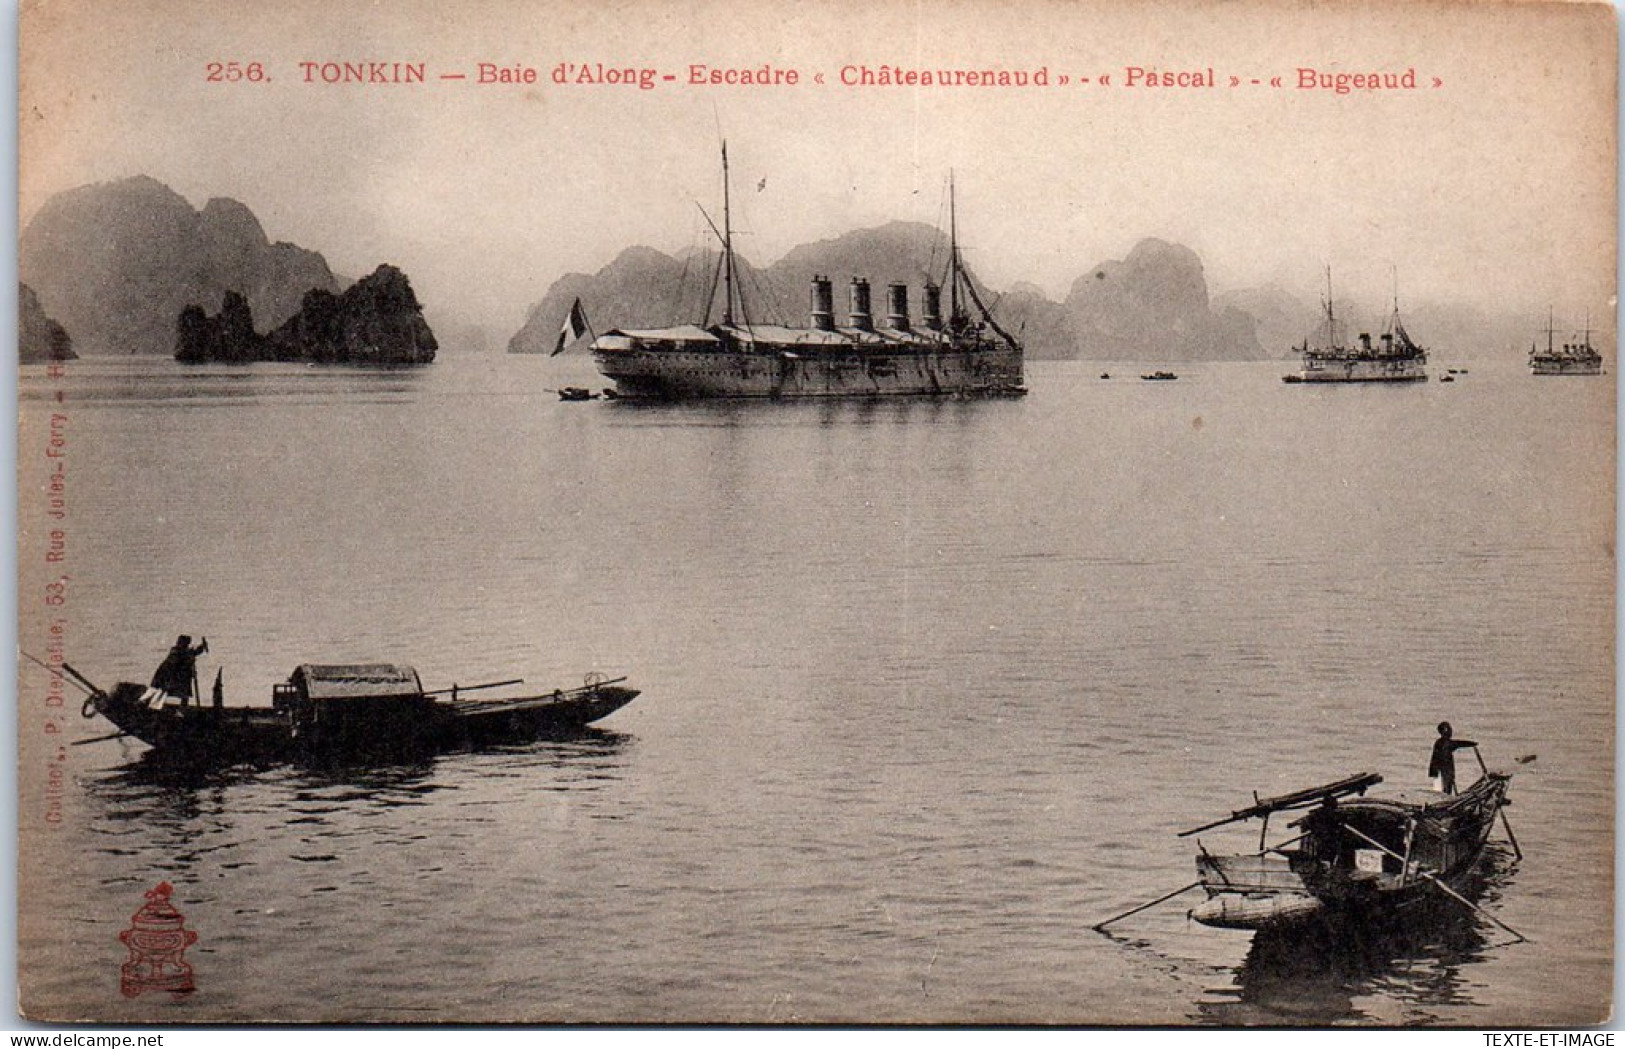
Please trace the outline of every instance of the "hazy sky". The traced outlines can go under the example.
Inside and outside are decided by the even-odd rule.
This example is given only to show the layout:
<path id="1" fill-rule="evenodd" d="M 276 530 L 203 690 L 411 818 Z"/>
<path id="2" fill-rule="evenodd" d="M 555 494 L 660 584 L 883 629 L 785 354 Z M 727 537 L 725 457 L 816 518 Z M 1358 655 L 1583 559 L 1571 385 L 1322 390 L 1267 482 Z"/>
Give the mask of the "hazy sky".
<path id="1" fill-rule="evenodd" d="M 1218 289 L 1276 281 L 1309 295 L 1330 263 L 1342 295 L 1386 299 L 1395 266 L 1405 300 L 1459 300 L 1529 312 L 1599 310 L 1614 290 L 1614 32 L 1610 8 L 1556 4 L 892 2 L 806 4 L 678 2 L 300 3 L 44 0 L 25 9 L 22 33 L 21 222 L 52 193 L 85 183 L 149 173 L 200 206 L 213 195 L 237 198 L 257 213 L 270 236 L 323 252 L 336 271 L 357 277 L 385 260 L 403 267 L 424 301 L 511 333 L 553 280 L 567 271 L 595 271 L 631 243 L 677 251 L 701 239 L 700 204 L 720 219 L 719 136 L 729 139 L 741 251 L 765 264 L 797 244 L 893 219 L 938 222 L 947 171 L 957 172 L 962 239 L 971 265 L 995 288 L 1029 280 L 1058 298 L 1086 268 L 1154 235 L 1192 246 Z M 1048 70 L 1050 88 L 841 87 L 843 66 Z M 428 82 L 411 86 L 306 84 L 299 62 L 425 62 Z M 1415 71 L 1416 89 L 1341 93 L 1297 88 L 1299 66 L 1346 73 Z M 679 77 L 652 89 L 552 83 L 559 62 L 650 68 Z M 795 87 L 689 87 L 688 65 L 796 68 L 804 81 Z M 1126 67 L 1215 72 L 1216 88 L 1124 87 Z M 270 83 L 208 83 L 208 62 L 264 62 Z M 535 67 L 534 86 L 478 86 L 478 62 Z M 1112 86 L 1077 82 L 1107 73 Z"/>

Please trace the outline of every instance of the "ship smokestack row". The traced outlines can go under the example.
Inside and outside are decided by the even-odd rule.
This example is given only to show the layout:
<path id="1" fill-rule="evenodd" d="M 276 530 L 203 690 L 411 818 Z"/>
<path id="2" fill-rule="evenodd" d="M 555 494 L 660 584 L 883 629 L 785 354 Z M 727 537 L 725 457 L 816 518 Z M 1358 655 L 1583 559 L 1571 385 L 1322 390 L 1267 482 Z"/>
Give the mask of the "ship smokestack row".
<path id="1" fill-rule="evenodd" d="M 908 305 L 908 292 L 907 285 L 903 283 L 892 283 L 888 285 L 888 304 L 887 326 L 892 329 L 905 332 L 910 331 L 910 321 Z"/>
<path id="2" fill-rule="evenodd" d="M 817 330 L 830 331 L 836 330 L 833 310 L 832 281 L 826 276 L 815 275 L 812 280 L 811 295 L 810 327 Z"/>
<path id="3" fill-rule="evenodd" d="M 851 311 L 849 321 L 849 327 L 863 331 L 873 331 L 874 327 L 871 312 L 871 301 L 870 286 L 867 279 L 853 277 L 851 283 Z"/>
<path id="4" fill-rule="evenodd" d="M 933 331 L 941 331 L 943 327 L 941 311 L 941 288 L 933 282 L 927 282 L 924 288 L 923 322 L 926 328 Z"/>

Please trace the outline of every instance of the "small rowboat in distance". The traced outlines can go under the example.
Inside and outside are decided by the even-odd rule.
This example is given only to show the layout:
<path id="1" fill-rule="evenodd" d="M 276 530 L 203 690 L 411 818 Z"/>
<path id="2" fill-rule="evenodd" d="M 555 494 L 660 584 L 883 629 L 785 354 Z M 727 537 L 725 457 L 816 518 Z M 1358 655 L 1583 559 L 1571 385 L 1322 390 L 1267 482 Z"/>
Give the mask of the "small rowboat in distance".
<path id="1" fill-rule="evenodd" d="M 287 681 L 274 687 L 271 707 L 226 707 L 217 676 L 212 705 L 154 702 L 151 688 L 126 681 L 105 692 L 64 662 L 60 668 L 88 693 L 81 711 L 85 717 L 103 716 L 120 731 L 106 738 L 133 737 L 149 745 L 159 758 L 207 766 L 313 758 L 394 756 L 528 742 L 574 734 L 631 702 L 640 692 L 624 685 L 625 678 L 610 680 L 594 673 L 581 687 L 488 700 L 466 697 L 466 693 L 524 684 L 520 679 L 426 691 L 412 667 L 387 664 L 307 664 L 296 668 Z"/>

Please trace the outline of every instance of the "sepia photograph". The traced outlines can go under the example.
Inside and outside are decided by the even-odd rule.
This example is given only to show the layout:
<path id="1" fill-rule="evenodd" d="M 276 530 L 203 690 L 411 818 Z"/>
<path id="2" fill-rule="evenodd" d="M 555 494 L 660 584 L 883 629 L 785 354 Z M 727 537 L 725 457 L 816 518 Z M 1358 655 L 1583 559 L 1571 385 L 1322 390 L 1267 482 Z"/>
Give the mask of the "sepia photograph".
<path id="1" fill-rule="evenodd" d="M 1617 14 L 1609 3 L 1363 0 L 487 1 L 24 0 L 18 13 L 17 1018 L 42 1025 L 760 1025 L 772 1027 L 1532 1028 L 1600 1026 L 1614 1017 Z"/>

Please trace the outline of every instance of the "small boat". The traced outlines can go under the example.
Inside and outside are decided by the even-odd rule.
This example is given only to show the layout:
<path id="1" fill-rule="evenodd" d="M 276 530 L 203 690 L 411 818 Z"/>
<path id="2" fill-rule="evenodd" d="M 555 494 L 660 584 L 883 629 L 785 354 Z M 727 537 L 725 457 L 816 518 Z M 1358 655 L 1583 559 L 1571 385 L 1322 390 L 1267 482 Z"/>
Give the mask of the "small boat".
<path id="1" fill-rule="evenodd" d="M 1175 380 L 1179 377 L 1174 372 L 1160 370 L 1152 373 L 1141 375 L 1143 381 L 1168 381 Z"/>
<path id="2" fill-rule="evenodd" d="M 588 389 L 579 387 L 563 387 L 558 392 L 561 401 L 585 401 L 596 399 L 598 395 Z"/>
<path id="3" fill-rule="evenodd" d="M 121 682 L 110 692 L 101 689 L 64 662 L 60 667 L 88 693 L 80 712 L 86 717 L 103 716 L 120 731 L 106 738 L 134 737 L 165 758 L 210 765 L 319 757 L 414 753 L 527 742 L 576 732 L 630 703 L 640 692 L 622 685 L 626 678 L 608 679 L 593 673 L 582 687 L 496 699 L 468 699 L 465 693 L 524 684 L 520 679 L 425 691 L 414 668 L 390 664 L 304 664 L 273 688 L 271 707 L 226 707 L 218 674 L 210 705 L 180 703 L 138 683 Z"/>
<path id="4" fill-rule="evenodd" d="M 1479 860 L 1498 814 L 1506 804 L 1510 774 L 1485 770 L 1483 777 L 1459 795 L 1420 789 L 1366 794 L 1383 780 L 1379 774 L 1366 773 L 1279 797 L 1263 799 L 1222 819 L 1180 834 L 1185 837 L 1234 822 L 1255 819 L 1263 820 L 1257 852 L 1215 856 L 1198 842 L 1197 873 L 1207 899 L 1188 912 L 1193 920 L 1213 927 L 1253 930 L 1293 928 L 1314 922 L 1329 928 L 1359 927 L 1397 916 L 1431 897 L 1448 896 L 1477 909 L 1458 891 Z M 1308 810 L 1289 825 L 1300 833 L 1284 842 L 1268 846 L 1268 822 L 1273 813 Z"/>

